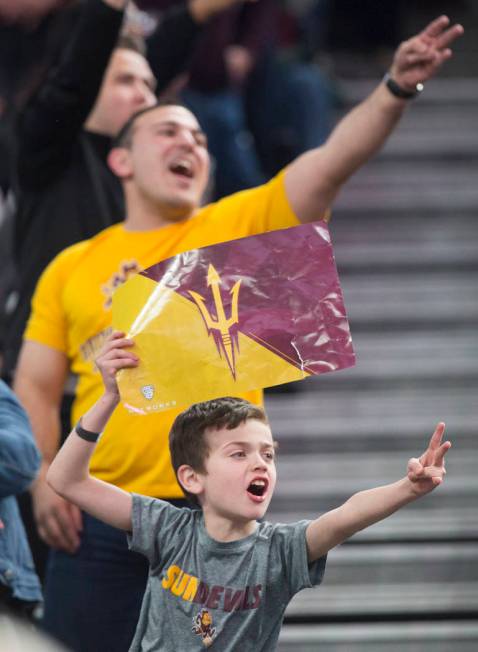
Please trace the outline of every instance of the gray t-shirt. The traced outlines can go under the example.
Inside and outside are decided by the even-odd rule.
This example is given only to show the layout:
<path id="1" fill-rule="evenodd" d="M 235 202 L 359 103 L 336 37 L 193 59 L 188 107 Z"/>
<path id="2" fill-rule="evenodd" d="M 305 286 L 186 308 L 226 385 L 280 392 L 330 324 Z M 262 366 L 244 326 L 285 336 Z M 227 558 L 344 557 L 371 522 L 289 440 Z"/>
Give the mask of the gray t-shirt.
<path id="1" fill-rule="evenodd" d="M 145 555 L 150 562 L 150 571 L 137 628 L 130 652 L 195 652 L 211 646 L 221 652 L 266 652 L 275 650 L 285 609 L 294 594 L 304 588 L 320 584 L 324 572 L 326 556 L 308 565 L 305 534 L 309 520 L 287 525 L 261 522 L 253 534 L 241 540 L 224 543 L 213 540 L 206 532 L 201 510 L 179 509 L 163 501 L 133 494 L 132 534 L 127 536 L 130 548 Z"/>

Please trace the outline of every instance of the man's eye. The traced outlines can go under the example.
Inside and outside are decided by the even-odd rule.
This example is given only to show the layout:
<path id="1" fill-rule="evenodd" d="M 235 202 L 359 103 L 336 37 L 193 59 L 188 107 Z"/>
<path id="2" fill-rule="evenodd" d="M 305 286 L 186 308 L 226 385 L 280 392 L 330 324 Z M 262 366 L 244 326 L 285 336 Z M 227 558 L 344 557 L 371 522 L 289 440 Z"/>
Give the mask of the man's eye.
<path id="1" fill-rule="evenodd" d="M 267 452 L 263 455 L 265 455 L 266 459 L 270 460 L 274 460 L 275 456 L 276 455 L 272 452 Z"/>
<path id="2" fill-rule="evenodd" d="M 232 454 L 232 457 L 235 457 L 240 458 L 245 457 L 245 452 L 243 451 L 237 451 Z"/>

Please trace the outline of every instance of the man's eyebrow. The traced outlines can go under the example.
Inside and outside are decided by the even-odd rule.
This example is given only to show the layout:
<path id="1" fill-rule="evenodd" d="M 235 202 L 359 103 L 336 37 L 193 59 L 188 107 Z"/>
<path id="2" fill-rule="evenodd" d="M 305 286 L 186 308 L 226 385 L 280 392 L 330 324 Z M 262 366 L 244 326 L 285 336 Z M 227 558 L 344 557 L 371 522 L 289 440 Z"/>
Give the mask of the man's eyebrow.
<path id="1" fill-rule="evenodd" d="M 150 124 L 148 128 L 153 129 L 159 127 L 183 127 L 190 130 L 194 135 L 200 135 L 205 137 L 206 133 L 199 127 L 195 127 L 193 128 L 182 124 L 181 122 L 169 119 L 165 120 L 158 119 L 157 121 Z"/>
<path id="2" fill-rule="evenodd" d="M 194 132 L 201 132 L 202 130 L 197 127 L 192 128 L 182 124 L 182 122 L 171 119 L 162 119 L 158 118 L 155 122 L 152 122 L 149 126 L 153 128 L 159 126 L 170 126 L 183 127 L 189 129 Z"/>

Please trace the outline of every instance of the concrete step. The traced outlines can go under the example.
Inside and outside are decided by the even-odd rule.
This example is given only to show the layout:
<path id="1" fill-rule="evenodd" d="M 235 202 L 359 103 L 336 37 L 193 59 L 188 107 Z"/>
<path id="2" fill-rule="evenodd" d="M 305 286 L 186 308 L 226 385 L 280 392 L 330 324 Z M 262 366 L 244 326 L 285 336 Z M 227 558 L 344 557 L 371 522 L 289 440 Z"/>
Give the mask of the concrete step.
<path id="1" fill-rule="evenodd" d="M 266 399 L 266 406 L 274 435 L 279 440 L 281 453 L 297 452 L 322 454 L 331 452 L 364 451 L 388 451 L 399 450 L 420 451 L 439 420 L 445 421 L 449 435 L 453 441 L 455 450 L 469 449 L 477 453 L 478 429 L 477 422 L 478 403 L 476 387 L 451 385 L 437 388 L 426 386 L 417 391 L 416 387 L 404 388 L 398 393 L 394 388 L 378 388 L 371 393 L 366 386 L 363 390 L 327 387 L 327 374 L 318 378 L 302 381 L 303 392 L 285 397 L 278 395 L 269 395 Z"/>
<path id="2" fill-rule="evenodd" d="M 378 330 L 383 327 L 396 329 L 406 327 L 411 330 L 416 326 L 429 329 L 446 325 L 473 325 L 478 321 L 478 275 L 464 273 L 415 273 L 408 275 L 376 275 L 368 271 L 341 278 L 346 309 L 352 330 L 359 328 L 370 330 Z"/>
<path id="3" fill-rule="evenodd" d="M 345 452 L 325 453 L 312 459 L 310 455 L 297 453 L 281 457 L 279 451 L 278 458 L 278 469 L 280 480 L 275 493 L 278 497 L 301 498 L 309 494 L 313 497 L 327 495 L 340 495 L 345 499 L 354 492 L 393 482 L 406 475 L 406 466 L 409 458 L 421 454 L 425 446 L 418 450 L 393 451 L 386 454 L 369 450 L 358 450 L 353 453 Z M 452 492 L 462 492 L 466 490 L 478 494 L 478 476 L 475 471 L 478 460 L 478 451 L 473 455 L 466 447 L 461 450 L 458 443 L 457 450 L 450 451 L 448 461 L 448 476 L 443 486 L 428 498 L 440 494 L 437 500 L 441 501 Z"/>
<path id="4" fill-rule="evenodd" d="M 322 386 L 326 382 L 328 387 L 368 383 L 374 390 L 380 382 L 399 384 L 410 382 L 417 384 L 429 382 L 437 382 L 440 377 L 446 385 L 453 381 L 475 383 L 478 391 L 478 336 L 475 330 L 469 329 L 450 328 L 441 332 L 433 330 L 407 331 L 394 330 L 385 332 L 363 332 L 359 329 L 355 330 L 352 322 L 352 338 L 357 360 L 356 366 L 346 371 L 308 380 L 307 388 L 313 391 L 313 385 Z"/>
<path id="5" fill-rule="evenodd" d="M 446 619 L 438 621 L 426 621 L 390 623 L 356 624 L 347 623 L 322 625 L 283 625 L 279 641 L 278 652 L 315 652 L 322 650 L 329 652 L 452 652 L 475 652 L 478 648 L 478 622 L 474 620 L 465 620 L 455 621 Z"/>
<path id="6" fill-rule="evenodd" d="M 293 522 L 302 518 L 313 519 L 345 502 L 350 496 L 359 491 L 392 482 L 404 476 L 408 459 L 421 453 L 424 448 L 386 453 L 363 449 L 356 441 L 354 452 L 303 454 L 299 452 L 282 454 L 280 445 L 278 460 L 278 481 L 268 517 L 275 522 Z M 365 542 L 394 539 L 409 540 L 478 539 L 478 521 L 476 517 L 476 503 L 478 499 L 478 480 L 476 476 L 476 467 L 478 463 L 478 452 L 462 445 L 458 440 L 447 458 L 448 473 L 445 483 L 431 494 L 407 506 L 387 519 L 356 535 L 352 541 Z"/>
<path id="7" fill-rule="evenodd" d="M 444 495 L 438 496 L 431 508 L 432 498 L 422 501 L 415 506 L 409 506 L 386 519 L 353 536 L 350 540 L 351 544 L 367 544 L 405 542 L 473 541 L 475 545 L 478 540 L 478 522 L 476 518 L 476 504 L 478 497 L 475 491 L 474 495 L 465 494 L 469 507 L 464 507 L 462 497 L 459 492 L 448 491 L 448 505 L 439 500 Z M 327 494 L 318 496 L 314 499 L 310 496 L 297 498 L 279 496 L 272 503 L 267 517 L 273 522 L 291 523 L 303 519 L 313 520 L 321 513 L 341 503 Z M 279 476 L 279 486 L 282 482 L 282 476 Z"/>
<path id="8" fill-rule="evenodd" d="M 478 239 L 478 223 L 474 212 L 462 212 L 455 210 L 444 212 L 421 212 L 413 209 L 397 216 L 389 207 L 383 216 L 363 211 L 358 214 L 341 211 L 337 218 L 333 212 L 330 224 L 330 229 L 333 243 L 335 248 L 349 248 L 375 245 L 374 253 L 380 257 L 380 250 L 382 246 L 395 245 L 400 250 L 422 244 L 427 254 L 432 255 L 435 247 L 440 248 L 444 244 L 449 245 L 453 250 L 464 242 L 476 243 Z M 361 207 L 356 207 L 358 212 Z"/>
<path id="9" fill-rule="evenodd" d="M 350 274 L 356 271 L 371 270 L 382 272 L 392 270 L 398 273 L 402 272 L 409 273 L 413 270 L 439 271 L 448 268 L 456 270 L 469 269 L 478 272 L 478 237 L 474 240 L 467 239 L 465 235 L 461 235 L 452 242 L 444 240 L 431 246 L 428 242 L 418 239 L 408 243 L 400 243 L 391 239 L 387 242 L 368 242 L 364 233 L 364 241 L 347 244 L 340 242 L 334 245 L 336 260 L 342 277 L 343 273 Z"/>
<path id="10" fill-rule="evenodd" d="M 457 77 L 451 78 L 437 77 L 427 83 L 426 92 L 422 94 L 418 100 L 411 105 L 411 111 L 432 107 L 439 110 L 445 107 L 449 110 L 463 107 L 468 108 L 478 105 L 478 89 L 475 77 Z M 380 80 L 376 79 L 343 79 L 340 84 L 350 105 L 355 104 L 365 98 L 376 86 Z"/>
<path id="11" fill-rule="evenodd" d="M 378 544 L 365 546 L 342 545 L 330 552 L 328 557 L 325 577 L 322 587 L 328 589 L 370 585 L 366 595 L 372 594 L 376 587 L 398 585 L 402 585 L 405 593 L 408 584 L 430 583 L 461 582 L 468 586 L 475 585 L 478 592 L 478 548 L 474 542 L 456 542 L 452 545 L 439 543 Z M 468 605 L 468 609 L 472 608 L 478 613 L 478 602 L 473 605 Z"/>
<path id="12" fill-rule="evenodd" d="M 441 156 L 439 160 L 427 161 L 410 161 L 409 157 L 401 161 L 384 159 L 385 152 L 361 168 L 344 186 L 333 207 L 333 213 L 367 211 L 376 215 L 389 210 L 415 213 L 422 211 L 439 213 L 457 211 L 472 211 L 477 202 L 478 187 L 475 182 L 478 163 L 478 157 L 473 161 L 445 161 Z"/>
<path id="13" fill-rule="evenodd" d="M 478 120 L 477 115 L 478 97 L 476 79 L 472 78 L 453 79 L 437 78 L 428 83 L 425 91 L 418 100 L 410 104 L 397 127 L 380 154 L 380 159 L 408 159 L 410 163 L 418 159 L 428 159 L 436 157 L 454 159 L 476 159 L 478 150 Z M 337 116 L 337 120 L 353 106 L 365 98 L 379 83 L 379 79 L 367 80 L 341 80 L 340 87 L 346 105 Z"/>
<path id="14" fill-rule="evenodd" d="M 290 618 L 333 620 L 337 617 L 355 619 L 373 617 L 385 619 L 399 617 L 411 619 L 442 615 L 446 618 L 451 618 L 455 615 L 468 614 L 470 618 L 478 618 L 478 582 L 431 582 L 385 584 L 367 583 L 348 586 L 322 586 L 316 589 L 304 589 L 292 600 L 285 614 Z"/>

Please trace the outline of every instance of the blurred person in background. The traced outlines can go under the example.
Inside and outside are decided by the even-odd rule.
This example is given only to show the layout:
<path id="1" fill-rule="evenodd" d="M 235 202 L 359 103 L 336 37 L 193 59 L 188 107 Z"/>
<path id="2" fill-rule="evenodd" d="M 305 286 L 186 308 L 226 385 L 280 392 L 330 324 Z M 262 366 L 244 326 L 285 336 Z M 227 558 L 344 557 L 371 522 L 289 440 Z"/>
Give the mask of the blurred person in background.
<path id="1" fill-rule="evenodd" d="M 78 0 L 64 0 L 55 2 L 51 0 L 0 0 L 0 256 L 2 263 L 0 270 L 0 368 L 7 324 L 8 298 L 16 282 L 16 273 L 13 255 L 15 200 L 12 187 L 14 170 L 16 116 L 28 98 L 43 79 L 60 44 L 64 42 L 64 34 L 70 33 L 81 9 Z"/>
<path id="2" fill-rule="evenodd" d="M 16 496 L 27 489 L 35 478 L 40 468 L 41 457 L 35 443 L 28 418 L 16 397 L 4 382 L 0 380 L 0 609 L 5 613 L 30 618 L 34 608 L 42 598 L 39 580 L 35 571 L 24 528 L 16 501 Z"/>

